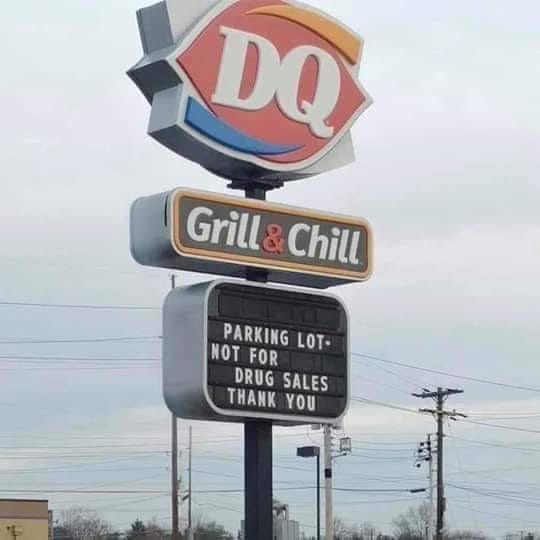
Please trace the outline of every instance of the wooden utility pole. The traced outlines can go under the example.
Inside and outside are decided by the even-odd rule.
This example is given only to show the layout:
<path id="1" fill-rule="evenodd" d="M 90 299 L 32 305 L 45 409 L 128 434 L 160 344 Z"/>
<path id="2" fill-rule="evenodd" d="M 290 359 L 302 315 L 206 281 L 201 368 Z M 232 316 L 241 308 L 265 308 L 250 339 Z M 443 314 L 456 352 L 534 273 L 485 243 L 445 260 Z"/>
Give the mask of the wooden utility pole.
<path id="1" fill-rule="evenodd" d="M 172 413 L 171 420 L 171 494 L 172 498 L 171 502 L 172 508 L 172 540 L 179 540 L 179 495 L 178 460 L 178 430 L 177 417 Z M 176 277 L 173 273 L 171 276 L 171 289 L 174 289 L 176 285 Z"/>
<path id="2" fill-rule="evenodd" d="M 192 447 L 193 443 L 192 438 L 192 425 L 189 428 L 189 443 L 188 466 L 188 472 L 189 476 L 188 483 L 189 496 L 188 503 L 188 527 L 187 540 L 193 540 L 192 514 Z"/>
<path id="3" fill-rule="evenodd" d="M 333 496 L 333 479 L 332 456 L 332 436 L 333 427 L 330 425 L 324 425 L 324 467 L 325 489 L 325 540 L 333 540 L 334 538 Z"/>
<path id="4" fill-rule="evenodd" d="M 463 393 L 463 390 L 455 389 L 444 389 L 440 387 L 434 392 L 424 389 L 423 394 L 413 394 L 413 396 L 424 399 L 431 398 L 435 400 L 436 404 L 436 409 L 420 409 L 420 412 L 431 414 L 436 418 L 437 424 L 437 499 L 436 540 L 443 540 L 444 522 L 444 517 L 446 509 L 446 501 L 444 493 L 444 436 L 444 419 L 447 417 L 455 420 L 458 417 L 466 418 L 466 415 L 453 411 L 444 411 L 444 405 L 449 396 Z"/>
<path id="5" fill-rule="evenodd" d="M 436 532 L 436 540 L 442 540 L 444 525 L 444 516 L 446 508 L 446 500 L 444 494 L 444 454 L 444 405 L 445 399 L 448 394 L 443 394 L 441 388 L 439 388 L 437 394 L 437 475 L 437 509 Z"/>

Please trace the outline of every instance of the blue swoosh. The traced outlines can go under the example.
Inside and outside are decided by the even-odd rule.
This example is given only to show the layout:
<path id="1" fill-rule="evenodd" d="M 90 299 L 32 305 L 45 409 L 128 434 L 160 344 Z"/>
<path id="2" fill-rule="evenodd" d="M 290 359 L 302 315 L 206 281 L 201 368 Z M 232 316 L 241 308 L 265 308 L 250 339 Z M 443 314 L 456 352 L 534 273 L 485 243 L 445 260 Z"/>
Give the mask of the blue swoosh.
<path id="1" fill-rule="evenodd" d="M 194 98 L 189 97 L 185 117 L 185 122 L 191 127 L 207 137 L 223 145 L 240 152 L 255 155 L 277 155 L 289 153 L 302 149 L 302 145 L 281 145 L 269 143 L 252 137 L 230 126 L 198 103 Z"/>

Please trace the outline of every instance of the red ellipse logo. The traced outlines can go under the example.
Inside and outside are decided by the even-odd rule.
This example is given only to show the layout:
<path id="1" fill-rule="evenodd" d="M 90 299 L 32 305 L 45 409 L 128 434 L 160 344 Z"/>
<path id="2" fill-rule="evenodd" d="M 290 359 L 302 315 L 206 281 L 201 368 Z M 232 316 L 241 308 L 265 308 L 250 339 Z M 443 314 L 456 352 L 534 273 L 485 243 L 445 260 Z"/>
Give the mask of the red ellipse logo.
<path id="1" fill-rule="evenodd" d="M 182 113 L 183 124 L 194 136 L 221 151 L 274 170 L 298 170 L 313 164 L 329 152 L 350 129 L 355 120 L 372 102 L 358 80 L 357 75 L 363 44 L 361 39 L 343 25 L 317 10 L 280 0 L 239 0 L 222 2 L 198 23 L 169 60 L 189 90 Z"/>

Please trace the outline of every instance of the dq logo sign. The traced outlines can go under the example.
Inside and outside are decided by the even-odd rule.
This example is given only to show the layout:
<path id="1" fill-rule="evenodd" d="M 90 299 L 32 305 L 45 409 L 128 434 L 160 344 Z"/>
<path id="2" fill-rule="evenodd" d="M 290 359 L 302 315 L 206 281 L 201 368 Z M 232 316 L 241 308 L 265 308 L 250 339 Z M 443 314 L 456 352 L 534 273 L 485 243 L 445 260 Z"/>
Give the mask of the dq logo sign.
<path id="1" fill-rule="evenodd" d="M 348 132 L 356 119 L 372 102 L 357 78 L 363 43 L 361 39 L 344 26 L 316 10 L 281 0 L 225 0 L 204 15 L 167 58 L 167 62 L 182 82 L 182 92 L 178 99 L 180 113 L 175 120 L 184 134 L 222 155 L 238 161 L 251 163 L 267 171 L 299 172 L 307 169 L 329 153 Z M 180 153 L 188 153 L 169 139 L 160 141 Z M 290 179 L 290 175 L 284 174 L 281 179 Z"/>

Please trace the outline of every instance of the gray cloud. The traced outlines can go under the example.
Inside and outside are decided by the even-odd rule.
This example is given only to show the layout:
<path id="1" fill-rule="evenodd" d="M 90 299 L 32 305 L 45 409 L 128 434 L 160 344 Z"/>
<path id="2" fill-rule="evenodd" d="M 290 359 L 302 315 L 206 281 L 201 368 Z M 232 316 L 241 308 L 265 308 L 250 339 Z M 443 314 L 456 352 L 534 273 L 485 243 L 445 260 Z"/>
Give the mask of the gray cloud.
<path id="1" fill-rule="evenodd" d="M 270 196 L 271 200 L 367 217 L 375 228 L 377 268 L 372 282 L 339 289 L 352 311 L 354 350 L 429 368 L 533 386 L 539 381 L 538 352 L 540 290 L 538 146 L 540 119 L 540 45 L 537 23 L 540 14 L 537 2 L 521 0 L 517 6 L 501 0 L 458 1 L 446 4 L 417 0 L 406 2 L 317 2 L 312 3 L 345 20 L 367 40 L 360 78 L 376 101 L 353 129 L 358 160 L 350 167 L 319 178 L 298 182 Z M 128 208 L 134 198 L 182 185 L 223 192 L 225 183 L 163 149 L 145 136 L 149 108 L 123 73 L 140 55 L 134 14 L 141 1 L 79 2 L 31 0 L 4 5 L 0 28 L 5 53 L 0 91 L 2 168 L 0 215 L 1 268 L 0 299 L 46 302 L 160 305 L 168 287 L 167 272 L 137 267 L 128 254 Z M 102 464 L 125 455 L 126 448 L 88 448 L 110 444 L 162 450 L 168 447 L 168 415 L 161 401 L 159 369 L 122 371 L 16 370 L 1 361 L 3 417 L 0 468 L 4 487 L 89 486 L 114 482 L 130 487 L 168 489 L 166 454 L 128 457 L 126 462 Z M 358 454 L 337 464 L 337 485 L 359 487 L 420 485 L 426 480 L 411 467 L 416 439 L 433 427 L 431 419 L 378 407 L 356 405 L 346 425 Z M 448 477 L 452 484 L 535 495 L 540 482 L 536 452 L 485 446 L 486 442 L 534 449 L 538 435 L 457 423 L 450 427 Z M 369 399 L 416 407 L 421 405 L 407 395 L 421 384 L 463 385 L 468 392 L 454 404 L 474 413 L 539 413 L 537 396 L 359 359 L 354 362 L 354 392 Z M 160 313 L 116 313 L 0 307 L 0 340 L 23 338 L 78 338 L 159 334 Z M 228 426 L 196 424 L 196 436 L 202 443 L 196 456 L 198 489 L 240 486 L 240 428 Z M 455 526 L 486 528 L 495 537 L 535 519 L 529 509 L 508 500 L 497 519 L 496 500 L 449 487 L 450 523 Z M 158 357 L 159 343 L 0 346 L 0 355 Z M 420 499 L 381 503 L 389 497 L 338 496 L 338 513 L 348 520 L 371 520 L 390 532 L 392 517 Z M 121 506 L 121 497 L 81 498 L 75 502 L 97 507 L 120 527 L 136 516 L 168 518 L 167 498 Z M 311 483 L 311 469 L 294 458 L 294 445 L 310 440 L 302 428 L 296 437 L 276 438 L 276 464 L 305 470 L 276 469 L 277 482 Z M 241 497 L 198 496 L 196 509 L 236 530 L 240 517 Z M 312 493 L 277 493 L 290 501 L 302 524 L 313 524 Z M 70 458 L 39 457 L 44 453 L 60 455 L 60 449 L 32 451 L 22 445 L 84 447 L 65 451 Z M 9 474 L 14 469 L 59 467 L 67 463 L 76 471 Z M 538 418 L 491 423 L 539 430 Z M 53 509 L 74 503 L 73 497 L 53 496 Z M 205 278 L 181 273 L 182 284 Z M 122 484 L 155 473 L 154 479 Z M 237 438 L 217 445 L 210 440 Z"/>

